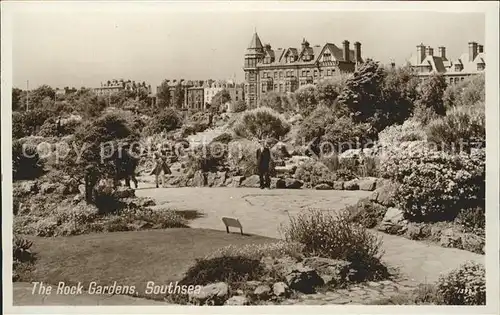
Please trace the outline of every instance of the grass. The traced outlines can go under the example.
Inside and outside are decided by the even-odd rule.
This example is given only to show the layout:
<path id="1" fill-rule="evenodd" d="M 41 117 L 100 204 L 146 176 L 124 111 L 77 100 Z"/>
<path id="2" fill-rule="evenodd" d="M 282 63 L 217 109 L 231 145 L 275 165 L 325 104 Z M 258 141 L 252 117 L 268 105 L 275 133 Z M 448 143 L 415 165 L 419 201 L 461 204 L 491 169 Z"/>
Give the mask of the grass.
<path id="1" fill-rule="evenodd" d="M 170 228 L 172 229 L 127 232 L 100 233 L 56 238 L 26 237 L 34 242 L 32 250 L 39 254 L 30 279 L 21 278 L 22 281 L 42 281 L 47 283 L 56 284 L 60 281 L 71 283 L 81 282 L 85 287 L 93 280 L 103 285 L 112 284 L 115 280 L 118 284 L 127 285 L 135 285 L 138 296 L 157 299 L 161 296 L 145 296 L 144 291 L 147 281 L 152 281 L 160 285 L 181 280 L 185 273 L 197 258 L 201 258 L 222 247 L 229 245 L 241 246 L 251 244 L 274 242 L 274 239 L 258 236 L 247 236 L 219 231 L 203 229 L 196 229 Z"/>

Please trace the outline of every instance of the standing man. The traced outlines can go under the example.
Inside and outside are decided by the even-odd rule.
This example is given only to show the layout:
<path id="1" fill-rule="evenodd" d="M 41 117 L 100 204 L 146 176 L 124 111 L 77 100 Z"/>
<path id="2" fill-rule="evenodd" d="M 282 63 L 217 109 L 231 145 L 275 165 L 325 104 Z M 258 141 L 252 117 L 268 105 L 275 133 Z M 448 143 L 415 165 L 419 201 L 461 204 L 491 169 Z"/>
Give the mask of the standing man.
<path id="1" fill-rule="evenodd" d="M 256 155 L 257 159 L 257 164 L 259 173 L 260 187 L 262 189 L 266 188 L 270 188 L 270 178 L 269 171 L 271 159 L 271 154 L 269 148 L 268 142 L 265 140 L 261 142 L 261 147 L 257 151 Z"/>
<path id="2" fill-rule="evenodd" d="M 155 176 L 155 180 L 156 188 L 159 188 L 159 179 L 161 175 L 162 186 L 164 189 L 165 185 L 165 175 L 171 174 L 171 171 L 166 161 L 167 157 L 162 154 L 158 153 L 160 152 L 155 152 L 154 165 L 153 169 L 150 174 Z"/>
<path id="3" fill-rule="evenodd" d="M 88 205 L 89 204 L 93 204 L 95 200 L 96 196 L 95 188 L 98 181 L 98 173 L 97 169 L 95 165 L 88 165 L 85 170 L 85 179 L 84 177 L 85 185 L 85 199 Z"/>

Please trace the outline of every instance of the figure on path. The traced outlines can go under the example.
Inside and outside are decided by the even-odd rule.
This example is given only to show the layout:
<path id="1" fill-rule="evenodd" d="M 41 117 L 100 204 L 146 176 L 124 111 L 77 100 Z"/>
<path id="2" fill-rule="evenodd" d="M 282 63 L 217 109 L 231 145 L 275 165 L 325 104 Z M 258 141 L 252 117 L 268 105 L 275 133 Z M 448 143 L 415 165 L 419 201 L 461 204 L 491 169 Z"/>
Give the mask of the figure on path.
<path id="1" fill-rule="evenodd" d="M 98 171 L 95 165 L 88 165 L 85 169 L 85 174 L 84 178 L 85 184 L 85 199 L 88 204 L 90 204 L 94 203 L 96 196 L 96 186 L 99 178 Z"/>
<path id="2" fill-rule="evenodd" d="M 165 187 L 165 175 L 170 174 L 171 174 L 171 170 L 168 166 L 165 155 L 158 153 L 160 152 L 155 152 L 154 165 L 153 169 L 150 174 L 155 176 L 155 180 L 156 188 L 159 188 L 159 178 L 161 175 L 162 187 Z"/>
<path id="3" fill-rule="evenodd" d="M 135 174 L 138 163 L 137 159 L 129 152 L 129 147 L 127 144 L 115 158 L 116 176 L 116 182 L 118 183 L 120 180 L 125 179 L 125 185 L 130 188 L 130 180 L 132 180 L 136 189 L 138 188 L 138 181 Z"/>
<path id="4" fill-rule="evenodd" d="M 257 165 L 259 174 L 260 188 L 262 189 L 266 188 L 270 188 L 270 171 L 271 155 L 268 142 L 265 140 L 261 142 L 261 147 L 256 151 Z"/>

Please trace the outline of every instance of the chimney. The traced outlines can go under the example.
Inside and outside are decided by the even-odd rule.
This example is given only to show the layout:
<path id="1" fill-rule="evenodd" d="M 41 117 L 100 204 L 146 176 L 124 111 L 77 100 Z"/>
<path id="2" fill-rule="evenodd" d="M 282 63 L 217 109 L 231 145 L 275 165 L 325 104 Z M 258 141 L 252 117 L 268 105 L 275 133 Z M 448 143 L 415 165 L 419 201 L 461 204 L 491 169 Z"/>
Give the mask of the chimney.
<path id="1" fill-rule="evenodd" d="M 446 55 L 446 48 L 442 46 L 438 47 L 439 56 L 444 60 L 447 60 Z"/>
<path id="2" fill-rule="evenodd" d="M 417 64 L 421 64 L 425 58 L 425 47 L 422 42 L 420 45 L 417 45 Z"/>
<path id="3" fill-rule="evenodd" d="M 477 43 L 475 42 L 470 42 L 468 43 L 469 49 L 469 62 L 473 62 L 477 55 Z"/>
<path id="4" fill-rule="evenodd" d="M 343 57 L 344 61 L 349 62 L 350 60 L 349 56 L 350 54 L 349 45 L 349 41 L 345 40 L 343 42 Z"/>
<path id="5" fill-rule="evenodd" d="M 427 46 L 426 49 L 426 55 L 429 56 L 433 56 L 433 48 L 432 48 L 429 46 Z"/>
<path id="6" fill-rule="evenodd" d="M 307 41 L 305 39 L 304 37 L 301 45 L 302 50 L 304 50 L 306 46 Z"/>
<path id="7" fill-rule="evenodd" d="M 355 51 L 355 61 L 356 63 L 360 63 L 361 61 L 361 43 L 357 41 L 354 43 Z"/>
<path id="8" fill-rule="evenodd" d="M 482 45 L 478 45 L 477 51 L 479 52 L 477 53 L 483 53 L 484 51 L 484 46 Z"/>

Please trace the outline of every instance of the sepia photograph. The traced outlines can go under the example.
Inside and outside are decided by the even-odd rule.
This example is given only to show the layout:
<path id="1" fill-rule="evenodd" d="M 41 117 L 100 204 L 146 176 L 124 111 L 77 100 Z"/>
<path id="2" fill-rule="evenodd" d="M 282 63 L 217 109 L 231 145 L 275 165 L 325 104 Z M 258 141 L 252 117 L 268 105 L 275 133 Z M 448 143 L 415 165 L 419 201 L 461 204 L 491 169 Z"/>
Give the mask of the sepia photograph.
<path id="1" fill-rule="evenodd" d="M 332 313 L 340 306 L 344 312 L 377 313 L 382 305 L 396 312 L 499 314 L 499 201 L 498 2 L 224 2 L 128 2 L 2 1 L 2 179 L 3 295 L 7 314 L 74 312 L 99 313 L 254 313 L 302 313 L 314 310 Z M 470 307 L 462 309 L 444 308 L 451 305 Z"/>

